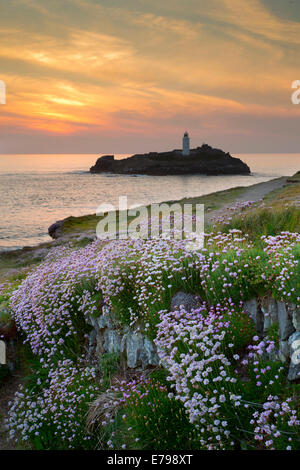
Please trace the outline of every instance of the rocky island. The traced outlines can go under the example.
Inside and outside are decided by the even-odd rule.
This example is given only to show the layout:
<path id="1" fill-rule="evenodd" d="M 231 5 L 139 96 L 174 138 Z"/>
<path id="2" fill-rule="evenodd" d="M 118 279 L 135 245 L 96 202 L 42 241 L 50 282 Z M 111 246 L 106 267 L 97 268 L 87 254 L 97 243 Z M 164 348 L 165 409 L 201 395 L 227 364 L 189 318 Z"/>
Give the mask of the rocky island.
<path id="1" fill-rule="evenodd" d="M 218 149 L 213 148 L 206 144 L 191 150 L 176 150 L 164 152 L 152 152 L 144 154 L 136 154 L 130 157 L 120 160 L 116 160 L 114 155 L 105 155 L 98 158 L 94 166 L 90 168 L 90 173 L 103 173 L 128 174 L 132 175 L 137 174 L 162 176 L 169 175 L 190 175 L 194 174 L 219 175 L 250 174 L 250 169 L 247 164 L 238 158 L 234 158 L 230 154 Z"/>

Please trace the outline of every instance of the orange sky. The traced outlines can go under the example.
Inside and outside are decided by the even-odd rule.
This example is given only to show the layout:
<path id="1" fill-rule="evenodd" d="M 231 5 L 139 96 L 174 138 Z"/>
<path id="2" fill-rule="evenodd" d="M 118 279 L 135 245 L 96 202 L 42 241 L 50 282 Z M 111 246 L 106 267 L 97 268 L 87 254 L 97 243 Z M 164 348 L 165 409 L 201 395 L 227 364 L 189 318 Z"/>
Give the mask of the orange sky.
<path id="1" fill-rule="evenodd" d="M 6 105 L 0 105 L 0 153 L 76 152 L 80 153 L 131 152 L 168 149 L 179 146 L 182 133 L 186 128 L 190 131 L 193 145 L 199 145 L 204 141 L 233 152 L 300 152 L 299 141 L 300 107 L 291 103 L 291 82 L 300 78 L 299 62 L 300 48 L 300 7 L 293 1 L 281 0 L 98 0 L 0 0 L 0 79 L 6 83 L 7 92 Z"/>

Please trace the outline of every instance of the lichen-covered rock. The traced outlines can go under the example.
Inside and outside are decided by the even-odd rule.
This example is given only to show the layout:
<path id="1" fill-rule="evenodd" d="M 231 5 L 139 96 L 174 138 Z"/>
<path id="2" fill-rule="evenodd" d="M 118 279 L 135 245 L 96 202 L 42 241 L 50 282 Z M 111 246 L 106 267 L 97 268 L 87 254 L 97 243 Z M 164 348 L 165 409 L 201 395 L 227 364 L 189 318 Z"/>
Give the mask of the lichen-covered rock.
<path id="1" fill-rule="evenodd" d="M 154 366 L 158 364 L 159 360 L 156 348 L 154 344 L 146 337 L 142 333 L 129 331 L 124 336 L 122 342 L 122 350 L 125 351 L 126 357 L 126 363 L 129 368 L 140 368 L 144 369 L 150 366 Z"/>
<path id="2" fill-rule="evenodd" d="M 87 323 L 91 326 L 96 330 L 98 330 L 98 319 L 94 317 L 91 316 L 86 319 Z"/>
<path id="3" fill-rule="evenodd" d="M 88 318 L 88 322 L 93 328 L 89 338 L 89 356 L 92 356 L 92 349 L 98 358 L 105 353 L 116 353 L 121 355 L 128 368 L 135 369 L 143 369 L 160 364 L 156 346 L 149 340 L 137 324 L 134 328 L 127 325 L 121 325 L 108 306 L 103 306 L 101 315 L 97 318 L 93 317 Z M 300 369 L 300 347 L 297 343 L 298 339 L 300 344 L 300 310 L 294 305 L 277 301 L 270 296 L 260 299 L 254 298 L 244 302 L 243 310 L 249 314 L 254 323 L 257 333 L 262 337 L 268 335 L 268 330 L 274 325 L 278 324 L 279 336 L 279 349 L 268 354 L 267 359 L 274 361 L 280 360 L 284 362 L 290 359 L 289 380 L 295 380 Z M 178 291 L 171 300 L 171 310 L 173 311 L 183 306 L 187 312 L 200 307 L 201 302 L 198 296 L 182 291 Z"/>
<path id="4" fill-rule="evenodd" d="M 290 351 L 290 365 L 288 375 L 288 380 L 291 381 L 300 380 L 300 332 L 297 332 L 290 336 L 288 343 L 289 341 Z"/>
<path id="5" fill-rule="evenodd" d="M 287 340 L 283 341 L 279 341 L 279 357 L 282 362 L 284 362 L 289 358 L 290 354 L 290 348 L 289 344 Z"/>
<path id="6" fill-rule="evenodd" d="M 282 341 L 287 340 L 289 337 L 294 331 L 294 327 L 292 321 L 292 311 L 291 307 L 287 307 L 285 303 L 279 301 L 277 302 L 278 312 L 278 320 L 279 324 L 280 340 Z"/>
<path id="7" fill-rule="evenodd" d="M 171 302 L 171 311 L 174 311 L 182 306 L 183 306 L 186 311 L 189 312 L 194 309 L 195 309 L 200 306 L 199 298 L 195 295 L 192 294 L 179 291 L 172 297 Z"/>
<path id="8" fill-rule="evenodd" d="M 264 320 L 263 328 L 264 334 L 266 334 L 270 327 L 277 323 L 278 323 L 278 306 L 276 300 L 271 297 L 267 297 L 267 298 L 262 299 L 261 306 L 261 310 L 263 314 Z"/>
<path id="9" fill-rule="evenodd" d="M 141 358 L 143 347 L 143 335 L 140 333 L 127 333 L 126 338 L 126 354 L 127 364 L 129 368 L 135 368 L 141 365 Z"/>
<path id="10" fill-rule="evenodd" d="M 89 336 L 89 344 L 88 353 L 89 357 L 100 357 L 106 353 L 116 353 L 121 355 L 125 363 L 128 368 L 136 368 L 145 369 L 150 366 L 154 366 L 159 364 L 159 359 L 156 346 L 137 328 L 133 329 L 126 325 L 121 325 L 119 321 L 114 316 L 108 307 L 104 306 L 102 309 L 102 314 L 97 318 L 89 317 L 88 322 L 93 328 Z"/>
<path id="11" fill-rule="evenodd" d="M 97 320 L 98 328 L 100 329 L 109 328 L 113 328 L 113 325 L 112 320 L 109 315 L 102 314 Z"/>
<path id="12" fill-rule="evenodd" d="M 254 298 L 244 302 L 243 309 L 244 311 L 249 313 L 251 318 L 253 321 L 256 329 L 258 333 L 262 335 L 264 330 L 264 316 L 259 304 L 259 303 L 256 298 Z"/>
<path id="13" fill-rule="evenodd" d="M 292 322 L 294 327 L 297 332 L 300 332 L 300 308 L 296 308 L 296 306 L 294 306 L 292 314 Z"/>
<path id="14" fill-rule="evenodd" d="M 144 364 L 144 365 L 148 364 L 146 365 L 154 366 L 159 364 L 159 357 L 157 351 L 157 349 L 153 342 L 151 341 L 146 337 L 145 336 L 144 341 L 145 358 L 146 360 Z"/>
<path id="15" fill-rule="evenodd" d="M 115 330 L 111 329 L 106 329 L 103 335 L 104 340 L 103 347 L 105 352 L 110 353 L 120 353 L 121 351 L 121 337 L 119 333 Z"/>
<path id="16" fill-rule="evenodd" d="M 97 334 L 96 330 L 92 330 L 89 335 L 88 354 L 87 353 L 88 360 L 91 360 L 93 356 L 97 346 Z"/>

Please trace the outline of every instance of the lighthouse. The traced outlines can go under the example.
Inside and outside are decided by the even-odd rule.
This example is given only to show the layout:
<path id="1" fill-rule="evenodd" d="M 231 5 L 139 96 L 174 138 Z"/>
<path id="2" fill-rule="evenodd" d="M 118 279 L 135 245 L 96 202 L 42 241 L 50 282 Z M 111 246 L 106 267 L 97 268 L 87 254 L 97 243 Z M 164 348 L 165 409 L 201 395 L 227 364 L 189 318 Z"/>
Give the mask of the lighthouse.
<path id="1" fill-rule="evenodd" d="M 182 153 L 183 155 L 188 156 L 190 153 L 190 140 L 188 132 L 187 131 L 184 133 L 183 142 L 183 148 Z"/>

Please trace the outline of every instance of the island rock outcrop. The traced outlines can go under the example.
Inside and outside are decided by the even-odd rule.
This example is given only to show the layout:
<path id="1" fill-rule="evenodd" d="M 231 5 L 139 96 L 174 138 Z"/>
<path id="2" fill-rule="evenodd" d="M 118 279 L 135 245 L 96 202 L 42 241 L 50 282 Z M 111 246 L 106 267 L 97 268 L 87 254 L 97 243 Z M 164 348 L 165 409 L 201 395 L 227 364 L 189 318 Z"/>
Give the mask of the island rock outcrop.
<path id="1" fill-rule="evenodd" d="M 189 155 L 183 155 L 182 150 L 175 150 L 167 152 L 152 152 L 145 154 L 137 154 L 121 160 L 116 160 L 113 155 L 105 155 L 101 157 L 96 161 L 95 165 L 90 168 L 90 173 L 103 173 L 107 172 L 111 173 L 136 175 L 137 174 L 162 176 L 171 175 L 203 174 L 210 175 L 243 174 L 250 174 L 250 169 L 247 164 L 238 158 L 234 158 L 229 154 L 219 149 L 215 149 L 205 143 L 201 146 L 191 150 Z"/>

